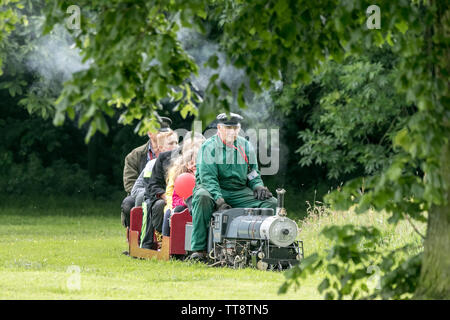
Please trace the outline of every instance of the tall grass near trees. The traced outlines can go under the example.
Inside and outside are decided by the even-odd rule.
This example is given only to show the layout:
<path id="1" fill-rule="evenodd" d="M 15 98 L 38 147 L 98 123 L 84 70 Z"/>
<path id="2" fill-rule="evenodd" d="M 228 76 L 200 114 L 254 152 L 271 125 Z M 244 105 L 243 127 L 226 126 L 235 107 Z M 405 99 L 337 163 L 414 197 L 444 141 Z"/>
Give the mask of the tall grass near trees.
<path id="1" fill-rule="evenodd" d="M 302 282 L 309 277 L 318 276 L 323 279 L 317 289 L 328 299 L 362 298 L 367 299 L 377 298 L 390 299 L 407 299 L 411 298 L 417 283 L 420 267 L 417 262 L 423 251 L 423 237 L 426 227 L 426 223 L 414 223 L 407 219 L 394 224 L 389 221 L 390 215 L 385 212 L 377 212 L 370 210 L 360 214 L 356 214 L 352 207 L 347 211 L 332 211 L 322 204 L 317 202 L 312 205 L 308 204 L 308 216 L 300 222 L 300 235 L 304 242 L 308 244 L 304 260 L 299 268 L 295 268 L 285 273 L 287 281 L 279 288 L 282 293 L 289 287 L 301 288 Z M 401 270 L 413 267 L 406 275 L 400 273 Z"/>
<path id="2" fill-rule="evenodd" d="M 417 228 L 420 233 L 425 235 L 426 223 L 415 223 L 414 226 L 406 220 L 401 221 L 395 225 L 388 222 L 389 215 L 385 212 L 378 212 L 370 210 L 362 214 L 356 214 L 353 210 L 345 211 L 334 211 L 330 210 L 320 202 L 313 204 L 308 203 L 307 216 L 299 224 L 301 238 L 308 243 L 308 247 L 306 251 L 306 255 L 324 251 L 330 248 L 333 243 L 320 234 L 322 229 L 329 226 L 352 224 L 356 226 L 370 226 L 378 228 L 382 234 L 382 240 L 379 244 L 379 250 L 386 250 L 397 249 L 409 244 L 416 249 L 409 253 L 416 253 L 423 250 L 423 238 L 413 229 Z"/>

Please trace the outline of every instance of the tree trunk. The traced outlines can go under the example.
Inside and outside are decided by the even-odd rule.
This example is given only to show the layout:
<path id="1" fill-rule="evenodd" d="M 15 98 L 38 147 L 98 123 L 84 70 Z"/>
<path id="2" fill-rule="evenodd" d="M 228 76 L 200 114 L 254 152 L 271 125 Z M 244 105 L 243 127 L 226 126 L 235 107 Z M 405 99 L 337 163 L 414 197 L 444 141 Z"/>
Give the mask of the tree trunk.
<path id="1" fill-rule="evenodd" d="M 424 251 L 420 279 L 415 295 L 415 299 L 450 299 L 450 142 L 443 147 L 441 162 L 442 177 L 447 184 L 448 188 L 445 194 L 446 204 L 432 207 L 429 213 L 427 232 L 426 239 L 424 243 Z"/>
<path id="2" fill-rule="evenodd" d="M 415 294 L 415 299 L 450 299 L 450 142 L 447 141 L 443 146 L 441 154 L 440 165 L 441 174 L 443 181 L 447 184 L 447 189 L 444 195 L 444 204 L 440 206 L 434 206 L 430 209 L 426 237 L 424 244 L 424 252 L 419 282 Z M 448 25 L 450 14 L 447 8 L 446 1 L 436 1 L 437 8 L 435 25 L 430 27 L 437 35 L 437 39 L 445 43 L 444 39 L 449 39 L 449 30 Z M 440 70 L 448 70 L 449 64 L 450 52 L 448 46 L 440 47 L 444 43 L 439 43 L 435 48 L 430 36 L 430 40 L 429 49 L 447 48 L 440 51 L 438 62 L 433 67 L 433 77 L 439 78 L 448 84 L 447 75 Z M 444 112 L 443 117 L 443 125 L 448 128 L 448 117 Z M 448 95 L 448 92 L 441 92 L 442 96 Z"/>

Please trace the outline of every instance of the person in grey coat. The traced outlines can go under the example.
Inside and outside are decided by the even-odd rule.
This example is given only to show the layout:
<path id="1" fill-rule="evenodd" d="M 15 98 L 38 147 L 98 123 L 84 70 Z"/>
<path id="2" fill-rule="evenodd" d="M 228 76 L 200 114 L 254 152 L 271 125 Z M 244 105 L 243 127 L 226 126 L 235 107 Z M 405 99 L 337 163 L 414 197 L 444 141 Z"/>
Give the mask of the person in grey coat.
<path id="1" fill-rule="evenodd" d="M 151 159 L 153 160 L 148 161 L 144 169 L 140 174 L 133 187 L 130 194 L 134 199 L 135 197 L 135 207 L 141 206 L 143 201 L 147 185 L 148 186 L 149 182 L 152 172 L 153 167 L 156 161 L 156 159 Z"/>

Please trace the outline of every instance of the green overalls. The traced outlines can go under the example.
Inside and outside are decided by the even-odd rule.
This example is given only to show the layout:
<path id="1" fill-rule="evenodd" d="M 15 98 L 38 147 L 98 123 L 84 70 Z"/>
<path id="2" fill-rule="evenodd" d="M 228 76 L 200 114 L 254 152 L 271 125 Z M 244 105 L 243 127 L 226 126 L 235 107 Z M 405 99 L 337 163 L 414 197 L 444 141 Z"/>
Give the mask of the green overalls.
<path id="1" fill-rule="evenodd" d="M 197 157 L 196 185 L 193 192 L 192 208 L 193 228 L 191 239 L 191 247 L 192 251 L 199 251 L 206 250 L 207 242 L 207 230 L 212 214 L 215 210 L 216 202 L 219 198 L 223 198 L 232 208 L 271 208 L 276 209 L 277 202 L 274 197 L 262 201 L 254 198 L 253 191 L 255 187 L 264 185 L 258 168 L 255 151 L 247 140 L 239 136 L 232 146 L 228 146 L 223 143 L 218 135 L 214 135 L 203 143 Z"/>

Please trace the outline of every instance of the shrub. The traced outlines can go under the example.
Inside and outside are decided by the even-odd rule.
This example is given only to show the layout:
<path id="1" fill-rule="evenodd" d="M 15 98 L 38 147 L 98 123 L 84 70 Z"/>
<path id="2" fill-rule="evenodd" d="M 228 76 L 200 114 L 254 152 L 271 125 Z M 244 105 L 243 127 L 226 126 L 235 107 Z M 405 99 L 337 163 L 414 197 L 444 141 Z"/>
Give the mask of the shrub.
<path id="1" fill-rule="evenodd" d="M 113 193 L 117 192 L 117 187 L 110 184 L 104 175 L 97 175 L 94 179 L 90 178 L 87 170 L 82 169 L 78 164 L 71 164 L 62 159 L 53 161 L 50 166 L 44 167 L 41 161 L 36 154 L 31 154 L 28 158 L 27 162 L 19 164 L 6 161 L 9 159 L 8 155 L 4 156 L 3 167 L 0 177 L 0 192 L 11 195 L 31 194 L 32 195 L 74 195 L 87 196 L 95 198 L 109 198 Z"/>

